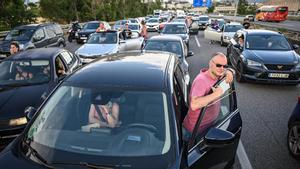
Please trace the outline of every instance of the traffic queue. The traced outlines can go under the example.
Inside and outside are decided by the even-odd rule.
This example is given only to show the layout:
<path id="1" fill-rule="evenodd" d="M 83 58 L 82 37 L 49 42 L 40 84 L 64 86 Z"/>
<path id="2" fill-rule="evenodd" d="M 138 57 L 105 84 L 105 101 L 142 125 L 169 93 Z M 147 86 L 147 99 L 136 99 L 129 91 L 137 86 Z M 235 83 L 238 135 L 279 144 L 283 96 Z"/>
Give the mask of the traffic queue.
<path id="1" fill-rule="evenodd" d="M 9 56 L 7 49 L 0 51 L 3 59 L 0 63 L 0 96 L 0 140 L 6 147 L 0 154 L 0 166 L 6 168 L 147 168 L 174 168 L 179 169 L 192 168 L 229 168 L 233 166 L 242 130 L 242 120 L 237 103 L 237 96 L 234 83 L 231 77 L 235 76 L 237 82 L 254 81 L 268 83 L 285 83 L 297 85 L 300 81 L 300 56 L 294 51 L 300 46 L 288 42 L 284 35 L 276 32 L 251 29 L 244 29 L 243 25 L 233 22 L 229 23 L 221 18 L 209 18 L 204 22 L 201 16 L 171 15 L 157 15 L 116 21 L 112 28 L 106 21 L 90 21 L 81 26 L 75 21 L 70 30 L 68 40 L 70 44 L 74 40 L 81 45 L 74 53 L 62 48 L 47 48 L 53 45 L 62 47 L 66 45 L 64 37 L 60 38 L 61 29 L 54 25 L 49 26 L 42 24 L 34 28 L 28 26 L 15 28 L 5 37 L 4 41 L 17 40 L 23 50 Z M 227 54 L 217 53 L 213 55 L 206 70 L 192 83 L 186 58 L 193 57 L 194 53 L 190 49 L 190 33 L 196 34 L 204 28 L 204 38 L 227 47 Z M 203 92 L 203 96 L 209 95 L 215 98 L 200 106 L 194 103 L 199 97 L 195 94 L 197 85 Z M 216 79 L 205 85 L 198 82 L 208 77 L 210 72 L 215 73 Z M 160 34 L 151 37 L 147 34 L 152 30 Z M 53 43 L 49 44 L 44 41 L 53 37 Z M 296 134 L 291 131 L 290 135 L 294 138 Z M 293 121 L 288 125 L 294 129 Z M 294 148 L 295 143 L 291 142 L 290 147 Z M 233 69 L 228 68 L 229 63 Z"/>

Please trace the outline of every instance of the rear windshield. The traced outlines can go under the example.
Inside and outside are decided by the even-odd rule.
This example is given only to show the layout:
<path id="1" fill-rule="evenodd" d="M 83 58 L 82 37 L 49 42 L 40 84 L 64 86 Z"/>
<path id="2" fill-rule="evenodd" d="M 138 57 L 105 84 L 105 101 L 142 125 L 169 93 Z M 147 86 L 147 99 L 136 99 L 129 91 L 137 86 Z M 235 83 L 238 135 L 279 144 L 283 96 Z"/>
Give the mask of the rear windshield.
<path id="1" fill-rule="evenodd" d="M 84 25 L 83 29 L 97 29 L 99 27 L 99 23 L 86 23 L 88 24 Z"/>
<path id="2" fill-rule="evenodd" d="M 199 21 L 208 21 L 210 19 L 207 17 L 201 17 L 200 16 Z"/>

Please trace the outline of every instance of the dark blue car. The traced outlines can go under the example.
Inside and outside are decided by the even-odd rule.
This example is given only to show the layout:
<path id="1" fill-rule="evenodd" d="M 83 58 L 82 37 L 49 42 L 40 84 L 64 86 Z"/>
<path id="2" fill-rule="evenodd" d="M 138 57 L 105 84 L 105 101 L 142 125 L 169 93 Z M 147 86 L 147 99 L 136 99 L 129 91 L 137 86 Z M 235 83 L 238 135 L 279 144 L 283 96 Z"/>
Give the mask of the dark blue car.
<path id="1" fill-rule="evenodd" d="M 300 159 L 300 146 L 299 148 L 300 140 L 300 102 L 300 95 L 298 98 L 298 101 L 291 116 L 290 116 L 288 124 L 288 132 L 287 141 L 288 149 L 291 155 L 296 158 L 299 159 Z"/>
<path id="2" fill-rule="evenodd" d="M 247 80 L 252 81 L 267 83 L 276 83 L 293 84 L 297 85 L 300 81 L 300 56 L 294 50 L 300 47 L 297 44 L 291 45 L 283 34 L 276 32 L 267 30 L 243 29 L 238 31 L 231 40 L 227 48 L 227 56 L 229 61 L 236 70 L 236 78 L 238 82 L 242 82 Z M 239 42 L 239 37 L 244 37 L 244 41 L 242 45 Z"/>
<path id="3" fill-rule="evenodd" d="M 236 100 L 236 94 L 233 86 L 225 92 L 224 97 L 210 104 L 206 108 L 213 107 L 219 114 L 207 132 L 199 133 L 198 128 L 206 111 L 203 109 L 190 141 L 184 141 L 182 134 L 182 122 L 187 112 L 187 103 L 184 99 L 184 94 L 182 78 L 183 76 L 178 57 L 171 53 L 153 52 L 145 53 L 130 53 L 113 55 L 102 58 L 85 66 L 66 78 L 47 99 L 37 111 L 23 133 L 0 154 L 0 168 L 18 169 L 51 168 L 69 168 L 75 169 L 79 168 L 158 169 L 170 169 L 229 168 L 234 162 L 236 151 L 241 133 L 242 123 Z M 111 104 L 118 105 L 113 112 L 119 113 L 106 113 L 102 111 L 97 115 L 107 119 L 114 119 L 116 125 L 109 125 L 101 119 L 101 123 L 90 121 L 94 116 L 94 107 L 108 110 Z"/>
<path id="4" fill-rule="evenodd" d="M 31 106 L 38 108 L 44 100 L 65 75 L 70 73 L 80 65 L 78 58 L 66 50 L 59 48 L 42 48 L 38 49 L 33 49 L 20 52 L 3 60 L 0 64 L 0 139 L 0 144 L 4 145 L 21 133 L 27 123 L 26 117 L 24 113 L 25 108 Z"/>

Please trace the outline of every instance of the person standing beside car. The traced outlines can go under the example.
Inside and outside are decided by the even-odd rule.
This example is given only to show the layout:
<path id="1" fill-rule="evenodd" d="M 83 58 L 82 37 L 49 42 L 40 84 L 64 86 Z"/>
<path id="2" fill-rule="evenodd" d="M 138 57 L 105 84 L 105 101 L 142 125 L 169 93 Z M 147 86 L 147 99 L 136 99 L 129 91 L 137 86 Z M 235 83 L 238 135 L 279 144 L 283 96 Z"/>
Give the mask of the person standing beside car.
<path id="1" fill-rule="evenodd" d="M 10 54 L 12 55 L 18 53 L 20 50 L 20 46 L 18 42 L 16 41 L 12 41 L 10 44 Z"/>
<path id="2" fill-rule="evenodd" d="M 148 34 L 146 25 L 144 20 L 141 22 L 142 26 L 141 36 L 146 40 L 148 38 Z"/>
<path id="3" fill-rule="evenodd" d="M 233 82 L 233 77 L 234 71 L 230 69 L 227 69 L 228 65 L 227 64 L 227 60 L 226 56 L 222 53 L 214 53 L 209 63 L 209 69 L 202 69 L 193 82 L 190 92 L 189 97 L 190 97 L 189 110 L 183 122 L 183 135 L 184 139 L 188 140 L 190 138 L 197 121 L 200 115 L 201 109 L 205 107 L 222 96 L 224 92 L 221 86 L 213 88 L 214 84 L 220 79 L 225 76 L 227 84 Z M 219 107 L 215 105 L 208 107 L 207 110 L 199 127 L 199 132 L 201 133 L 210 127 L 217 117 L 219 113 Z M 210 93 L 212 89 L 213 93 Z"/>

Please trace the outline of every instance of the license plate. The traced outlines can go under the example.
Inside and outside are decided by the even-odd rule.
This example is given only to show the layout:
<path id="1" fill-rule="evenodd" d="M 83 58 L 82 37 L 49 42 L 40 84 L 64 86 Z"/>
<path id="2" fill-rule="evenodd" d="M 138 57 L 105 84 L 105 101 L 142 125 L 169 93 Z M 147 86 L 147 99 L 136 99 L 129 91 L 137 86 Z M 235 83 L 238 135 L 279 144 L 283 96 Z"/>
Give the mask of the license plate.
<path id="1" fill-rule="evenodd" d="M 288 78 L 289 76 L 289 74 L 273 73 L 269 73 L 268 76 L 268 77 L 273 78 Z"/>
<path id="2" fill-rule="evenodd" d="M 0 58 L 6 58 L 6 55 L 2 54 L 0 54 Z"/>
<path id="3" fill-rule="evenodd" d="M 80 39 L 87 39 L 87 37 L 80 37 Z"/>

